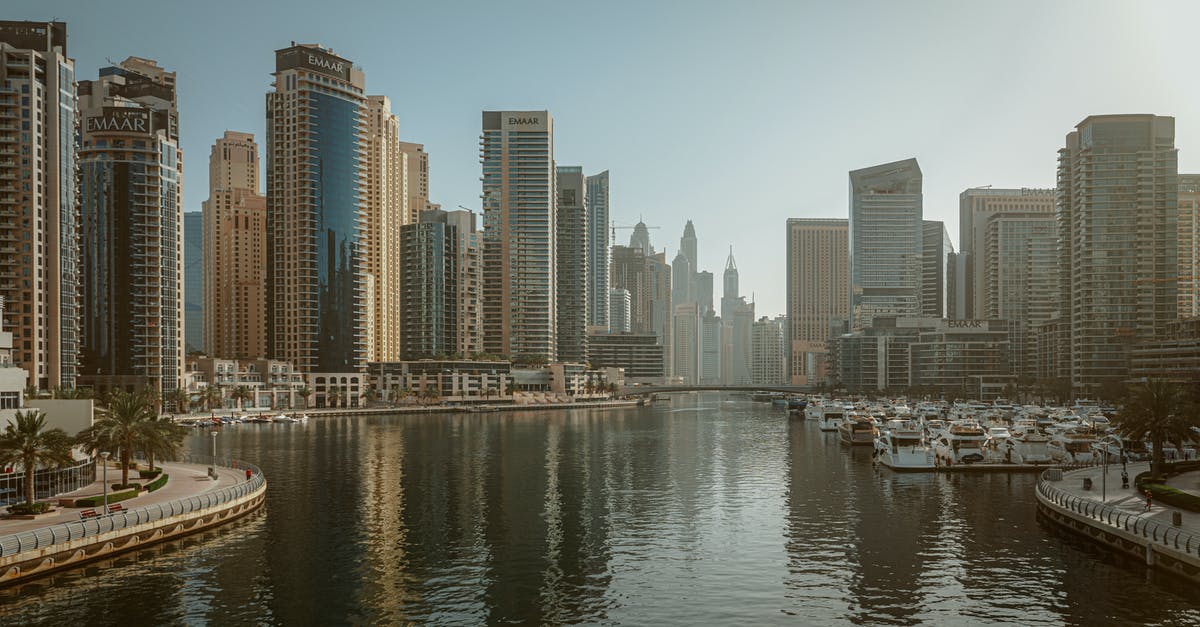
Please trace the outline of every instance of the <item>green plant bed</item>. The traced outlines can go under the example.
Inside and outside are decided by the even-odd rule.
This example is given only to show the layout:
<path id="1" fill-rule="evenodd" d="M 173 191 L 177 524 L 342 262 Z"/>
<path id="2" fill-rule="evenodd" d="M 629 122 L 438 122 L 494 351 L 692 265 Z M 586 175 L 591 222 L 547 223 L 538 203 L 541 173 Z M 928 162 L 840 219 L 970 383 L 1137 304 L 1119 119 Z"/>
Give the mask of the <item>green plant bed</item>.
<path id="1" fill-rule="evenodd" d="M 146 479 L 153 479 L 158 477 L 162 472 L 162 468 L 157 468 L 153 470 L 147 470 L 143 469 L 138 471 L 139 478 Z"/>
<path id="2" fill-rule="evenodd" d="M 1141 487 L 1145 490 L 1149 490 L 1156 501 L 1182 509 L 1195 512 L 1200 512 L 1200 497 L 1165 485 L 1154 483 L 1146 483 Z"/>
<path id="3" fill-rule="evenodd" d="M 13 505 L 8 508 L 8 513 L 16 515 L 33 515 L 45 513 L 51 509 L 51 504 L 42 502 L 35 502 L 33 503 L 21 503 Z"/>
<path id="4" fill-rule="evenodd" d="M 154 481 L 146 485 L 145 489 L 149 492 L 155 491 L 165 486 L 168 480 L 169 475 L 163 474 Z"/>
<path id="5" fill-rule="evenodd" d="M 110 493 L 107 498 L 109 504 L 133 498 L 139 495 L 140 490 L 130 490 L 123 492 Z M 94 507 L 101 506 L 104 502 L 104 496 L 94 496 L 75 500 L 75 507 Z"/>
<path id="6" fill-rule="evenodd" d="M 135 490 L 141 490 L 141 483 L 132 482 L 131 483 L 125 484 L 115 483 L 110 486 L 111 490 L 118 491 L 130 489 Z"/>

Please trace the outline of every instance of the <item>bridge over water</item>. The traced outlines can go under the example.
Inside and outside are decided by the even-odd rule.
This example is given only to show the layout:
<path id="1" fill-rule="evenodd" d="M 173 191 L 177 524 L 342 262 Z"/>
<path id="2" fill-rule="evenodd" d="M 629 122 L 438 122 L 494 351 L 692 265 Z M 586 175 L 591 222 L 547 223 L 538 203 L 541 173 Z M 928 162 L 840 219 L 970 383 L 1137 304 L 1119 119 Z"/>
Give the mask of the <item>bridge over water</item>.
<path id="1" fill-rule="evenodd" d="M 619 389 L 617 393 L 627 396 L 645 396 L 654 394 L 679 393 L 698 391 L 743 392 L 751 393 L 760 392 L 773 392 L 793 394 L 804 394 L 816 392 L 812 386 L 784 385 L 721 385 L 664 385 L 642 386 L 627 386 Z"/>

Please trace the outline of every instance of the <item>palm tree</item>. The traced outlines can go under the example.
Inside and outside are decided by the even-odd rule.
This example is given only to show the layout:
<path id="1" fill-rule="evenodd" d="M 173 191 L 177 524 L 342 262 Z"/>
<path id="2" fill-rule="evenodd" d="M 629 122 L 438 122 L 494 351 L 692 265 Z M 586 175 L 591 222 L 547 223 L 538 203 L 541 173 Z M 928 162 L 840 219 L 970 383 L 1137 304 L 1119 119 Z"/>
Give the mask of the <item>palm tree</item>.
<path id="1" fill-rule="evenodd" d="M 242 410 L 244 401 L 250 400 L 253 398 L 253 394 L 247 386 L 241 385 L 235 387 L 230 397 L 237 402 L 237 408 Z"/>
<path id="2" fill-rule="evenodd" d="M 338 407 L 338 403 L 340 399 L 341 395 L 340 391 L 336 389 L 333 389 L 328 392 L 326 396 L 327 400 L 327 406 L 333 408 Z"/>
<path id="3" fill-rule="evenodd" d="M 71 439 L 66 432 L 58 428 L 47 429 L 45 415 L 36 409 L 23 412 L 17 410 L 12 421 L 0 435 L 0 463 L 7 465 L 21 464 L 24 469 L 25 483 L 24 487 L 26 503 L 32 504 L 35 500 L 35 472 L 39 463 L 43 465 L 61 466 L 69 464 L 73 461 L 71 454 Z"/>
<path id="4" fill-rule="evenodd" d="M 201 400 L 210 411 L 216 407 L 221 401 L 223 397 L 223 392 L 220 386 L 214 385 L 210 385 L 205 387 L 201 394 Z"/>
<path id="5" fill-rule="evenodd" d="M 1163 443 L 1170 441 L 1178 445 L 1195 435 L 1191 428 L 1200 426 L 1200 417 L 1185 396 L 1181 387 L 1162 379 L 1149 379 L 1142 383 L 1132 386 L 1122 408 L 1115 421 L 1122 434 L 1133 439 L 1140 439 L 1147 436 L 1153 446 L 1151 471 L 1154 477 L 1163 477 Z"/>
<path id="6" fill-rule="evenodd" d="M 191 401 L 189 392 L 182 388 L 176 388 L 170 392 L 169 397 L 171 404 L 173 404 L 176 411 L 180 413 L 188 413 L 189 406 Z"/>
<path id="7" fill-rule="evenodd" d="M 165 459 L 173 459 L 183 445 L 183 440 L 187 433 L 187 430 L 170 419 L 155 416 L 140 425 L 141 447 L 147 458 L 149 470 L 153 472 L 155 456 Z"/>
<path id="8" fill-rule="evenodd" d="M 128 485 L 129 462 L 133 451 L 140 447 L 145 428 L 143 423 L 157 418 L 153 392 L 147 388 L 134 392 L 116 389 L 109 396 L 106 407 L 97 408 L 100 418 L 90 427 L 81 432 L 77 438 L 78 443 L 93 455 L 102 450 L 110 450 L 114 447 L 118 448 L 122 472 L 122 485 Z"/>
<path id="9" fill-rule="evenodd" d="M 308 405 L 309 398 L 312 393 L 311 387 L 304 385 L 296 391 L 299 396 L 303 404 L 303 408 L 307 409 Z"/>

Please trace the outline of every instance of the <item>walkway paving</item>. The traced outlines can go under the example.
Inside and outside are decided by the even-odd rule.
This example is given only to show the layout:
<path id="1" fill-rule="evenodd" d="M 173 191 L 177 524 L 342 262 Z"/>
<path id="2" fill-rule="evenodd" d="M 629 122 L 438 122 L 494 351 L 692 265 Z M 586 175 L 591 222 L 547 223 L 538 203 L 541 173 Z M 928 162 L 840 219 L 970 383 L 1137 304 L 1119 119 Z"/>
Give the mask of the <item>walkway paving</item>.
<path id="1" fill-rule="evenodd" d="M 120 502 L 125 508 L 132 509 L 196 495 L 246 481 L 244 471 L 219 467 L 215 467 L 218 477 L 215 481 L 207 476 L 208 466 L 168 462 L 159 464 L 170 477 L 164 487 L 152 493 L 144 492 L 139 496 Z M 0 536 L 79 520 L 79 512 L 86 508 L 70 508 L 58 507 L 59 514 L 32 520 L 0 520 Z M 61 498 L 77 498 L 102 495 L 103 489 L 102 470 L 97 466 L 97 481 L 81 490 L 42 500 L 56 503 Z M 110 484 L 120 482 L 120 470 L 114 467 L 109 467 L 108 478 Z M 135 471 L 131 476 L 131 481 L 144 483 L 148 481 L 137 479 Z"/>
<path id="2" fill-rule="evenodd" d="M 1130 482 L 1130 488 L 1121 489 L 1121 474 L 1122 468 L 1120 464 L 1109 464 L 1105 476 L 1105 467 L 1098 466 L 1064 473 L 1064 480 L 1053 484 L 1057 488 L 1075 496 L 1103 502 L 1134 514 L 1144 513 L 1146 500 L 1144 494 L 1138 493 L 1132 484 L 1136 475 L 1149 470 L 1149 462 L 1128 463 L 1127 470 Z M 1149 512 L 1142 517 L 1167 526 L 1172 525 L 1172 512 L 1179 511 L 1182 517 L 1182 528 L 1200 536 L 1200 513 L 1183 510 L 1154 501 Z M 1167 482 L 1169 486 L 1200 496 L 1200 471 L 1192 471 L 1171 477 Z M 1084 478 L 1092 478 L 1092 490 L 1083 489 Z M 1107 486 L 1105 490 L 1102 480 L 1106 476 Z"/>

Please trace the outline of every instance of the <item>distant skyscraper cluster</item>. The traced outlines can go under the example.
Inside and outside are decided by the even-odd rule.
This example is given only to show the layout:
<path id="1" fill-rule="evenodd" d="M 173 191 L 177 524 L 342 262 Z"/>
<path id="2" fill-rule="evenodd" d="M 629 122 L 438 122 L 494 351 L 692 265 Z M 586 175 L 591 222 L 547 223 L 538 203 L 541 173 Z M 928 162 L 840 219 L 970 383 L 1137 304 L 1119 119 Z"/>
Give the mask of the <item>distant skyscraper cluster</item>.
<path id="1" fill-rule="evenodd" d="M 1070 133 L 1059 153 L 1056 189 L 971 188 L 960 194 L 960 251 L 955 251 L 943 223 L 923 220 L 922 174 L 914 158 L 850 172 L 849 220 L 789 219 L 787 275 L 790 381 L 799 384 L 830 383 L 861 390 L 910 389 L 986 397 L 1022 386 L 1060 382 L 1077 391 L 1096 391 L 1104 385 L 1131 380 L 1131 354 L 1147 365 L 1155 346 L 1170 346 L 1160 359 L 1177 363 L 1180 349 L 1200 355 L 1200 346 L 1167 342 L 1177 319 L 1198 316 L 1200 176 L 1178 174 L 1173 118 L 1153 115 L 1089 116 Z"/>

